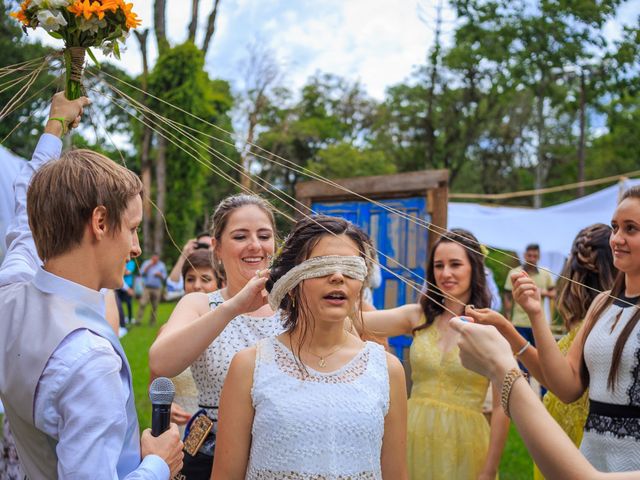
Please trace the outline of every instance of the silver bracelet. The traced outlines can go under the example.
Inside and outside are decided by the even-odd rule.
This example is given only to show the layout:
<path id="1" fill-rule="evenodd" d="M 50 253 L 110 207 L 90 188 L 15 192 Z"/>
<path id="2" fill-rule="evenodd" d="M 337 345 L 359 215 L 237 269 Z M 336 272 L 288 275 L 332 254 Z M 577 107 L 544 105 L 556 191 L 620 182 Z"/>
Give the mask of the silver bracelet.
<path id="1" fill-rule="evenodd" d="M 531 345 L 530 341 L 527 341 L 525 345 L 516 353 L 515 352 L 515 357 L 518 357 L 522 355 Z"/>

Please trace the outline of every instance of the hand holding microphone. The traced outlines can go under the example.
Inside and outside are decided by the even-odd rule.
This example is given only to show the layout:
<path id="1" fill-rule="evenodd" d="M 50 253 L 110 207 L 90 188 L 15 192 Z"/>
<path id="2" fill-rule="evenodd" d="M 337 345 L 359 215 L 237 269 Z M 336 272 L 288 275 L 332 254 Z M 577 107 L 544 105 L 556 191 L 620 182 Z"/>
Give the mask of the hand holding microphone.
<path id="1" fill-rule="evenodd" d="M 170 379 L 163 377 L 159 377 L 152 382 L 149 393 L 152 404 L 152 429 L 146 429 L 143 433 L 141 439 L 141 451 L 143 459 L 146 455 L 153 454 L 158 455 L 166 462 L 170 469 L 172 477 L 182 470 L 183 450 L 183 445 L 181 441 L 177 425 L 170 423 L 171 405 L 176 390 Z"/>

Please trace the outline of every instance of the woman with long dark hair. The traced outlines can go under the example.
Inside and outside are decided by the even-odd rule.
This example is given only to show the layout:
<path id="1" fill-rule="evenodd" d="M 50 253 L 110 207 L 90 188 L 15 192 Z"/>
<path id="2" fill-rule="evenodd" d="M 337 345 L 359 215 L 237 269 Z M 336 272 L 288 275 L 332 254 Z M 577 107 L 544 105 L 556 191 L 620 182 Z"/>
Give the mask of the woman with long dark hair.
<path id="1" fill-rule="evenodd" d="M 610 472 L 640 470 L 640 235 L 640 187 L 632 187 L 624 193 L 613 215 L 610 245 L 613 255 L 613 262 L 619 273 L 610 291 L 597 295 L 586 316 L 585 323 L 578 333 L 566 357 L 560 351 L 546 323 L 540 306 L 538 290 L 525 275 L 514 278 L 514 298 L 525 310 L 531 319 L 542 371 L 547 388 L 567 403 L 577 400 L 588 387 L 590 404 L 581 447 L 583 454 L 598 470 Z"/>
<path id="2" fill-rule="evenodd" d="M 610 289 L 618 272 L 613 263 L 613 257 L 609 242 L 612 230 L 609 226 L 602 224 L 595 224 L 582 229 L 575 238 L 557 286 L 556 308 L 563 320 L 568 333 L 559 340 L 558 345 L 563 354 L 567 353 L 582 326 L 589 307 L 599 292 Z M 530 345 L 526 339 L 520 335 L 512 323 L 498 313 L 490 310 L 467 310 L 466 314 L 479 323 L 494 325 L 509 342 L 513 352 L 519 353 L 518 357 L 528 370 L 541 384 L 546 385 L 536 349 Z M 576 445 L 580 445 L 589 407 L 587 390 L 579 399 L 569 404 L 563 402 L 551 392 L 547 392 L 543 400 L 550 413 Z M 534 479 L 543 478 L 539 471 L 534 465 Z"/>
<path id="3" fill-rule="evenodd" d="M 361 231 L 343 219 L 318 215 L 298 222 L 274 262 L 266 286 L 271 307 L 283 312 L 285 332 L 278 336 L 261 340 L 255 346 L 239 352 L 233 359 L 221 398 L 217 453 L 212 478 L 224 480 L 291 479 L 406 480 L 406 393 L 403 369 L 398 359 L 385 352 L 382 346 L 372 342 L 364 342 L 347 330 L 350 318 L 359 317 L 362 292 L 367 273 L 365 258 L 367 254 L 366 240 Z"/>
<path id="4" fill-rule="evenodd" d="M 479 308 L 489 307 L 491 301 L 485 278 L 484 259 L 477 239 L 467 231 L 453 231 L 445 234 L 435 243 L 427 269 L 427 292 L 422 296 L 419 304 L 411 304 L 391 309 L 364 313 L 364 324 L 372 333 L 383 336 L 414 335 L 410 355 L 413 386 L 408 405 L 408 446 L 407 451 L 410 477 L 415 480 L 430 479 L 495 479 L 508 429 L 508 420 L 499 407 L 499 395 L 493 390 L 494 408 L 490 428 L 483 415 L 482 407 L 490 383 L 485 378 L 467 370 L 460 363 L 457 346 L 458 334 L 449 327 L 449 319 L 464 312 L 465 305 L 472 304 Z"/>

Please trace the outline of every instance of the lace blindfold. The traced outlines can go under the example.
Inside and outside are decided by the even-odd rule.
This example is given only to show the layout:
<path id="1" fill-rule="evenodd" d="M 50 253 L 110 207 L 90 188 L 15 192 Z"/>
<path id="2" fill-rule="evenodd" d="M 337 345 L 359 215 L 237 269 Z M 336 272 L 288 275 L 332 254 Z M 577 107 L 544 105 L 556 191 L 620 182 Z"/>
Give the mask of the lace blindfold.
<path id="1" fill-rule="evenodd" d="M 364 282 L 367 275 L 367 267 L 364 259 L 358 256 L 322 256 L 308 259 L 290 270 L 275 283 L 268 297 L 269 304 L 274 311 L 278 309 L 283 298 L 301 282 L 304 280 L 322 277 L 336 273 L 340 273 L 348 277 Z"/>

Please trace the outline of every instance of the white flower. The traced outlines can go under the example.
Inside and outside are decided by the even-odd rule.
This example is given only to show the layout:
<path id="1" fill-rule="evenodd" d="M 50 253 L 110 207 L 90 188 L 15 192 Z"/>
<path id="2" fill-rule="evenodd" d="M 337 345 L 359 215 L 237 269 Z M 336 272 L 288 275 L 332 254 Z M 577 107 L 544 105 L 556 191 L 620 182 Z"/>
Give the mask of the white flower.
<path id="1" fill-rule="evenodd" d="M 40 7 L 44 9 L 58 9 L 62 7 L 67 7 L 73 2 L 70 0 L 33 0 L 31 4 Z"/>
<path id="2" fill-rule="evenodd" d="M 69 0 L 47 0 L 47 2 L 49 6 L 49 8 L 55 8 L 68 7 L 73 2 Z"/>
<path id="3" fill-rule="evenodd" d="M 56 31 L 62 26 L 66 26 L 67 23 L 60 11 L 55 14 L 49 10 L 42 10 L 38 12 L 37 17 L 39 23 L 46 31 L 51 32 Z"/>
<path id="4" fill-rule="evenodd" d="M 88 20 L 81 18 L 79 25 L 79 29 L 82 31 L 89 31 L 95 34 L 97 34 L 100 28 L 106 27 L 106 20 L 99 20 L 95 18 Z"/>
<path id="5" fill-rule="evenodd" d="M 114 42 L 105 42 L 102 47 L 102 51 L 105 56 L 113 55 L 114 51 Z"/>

